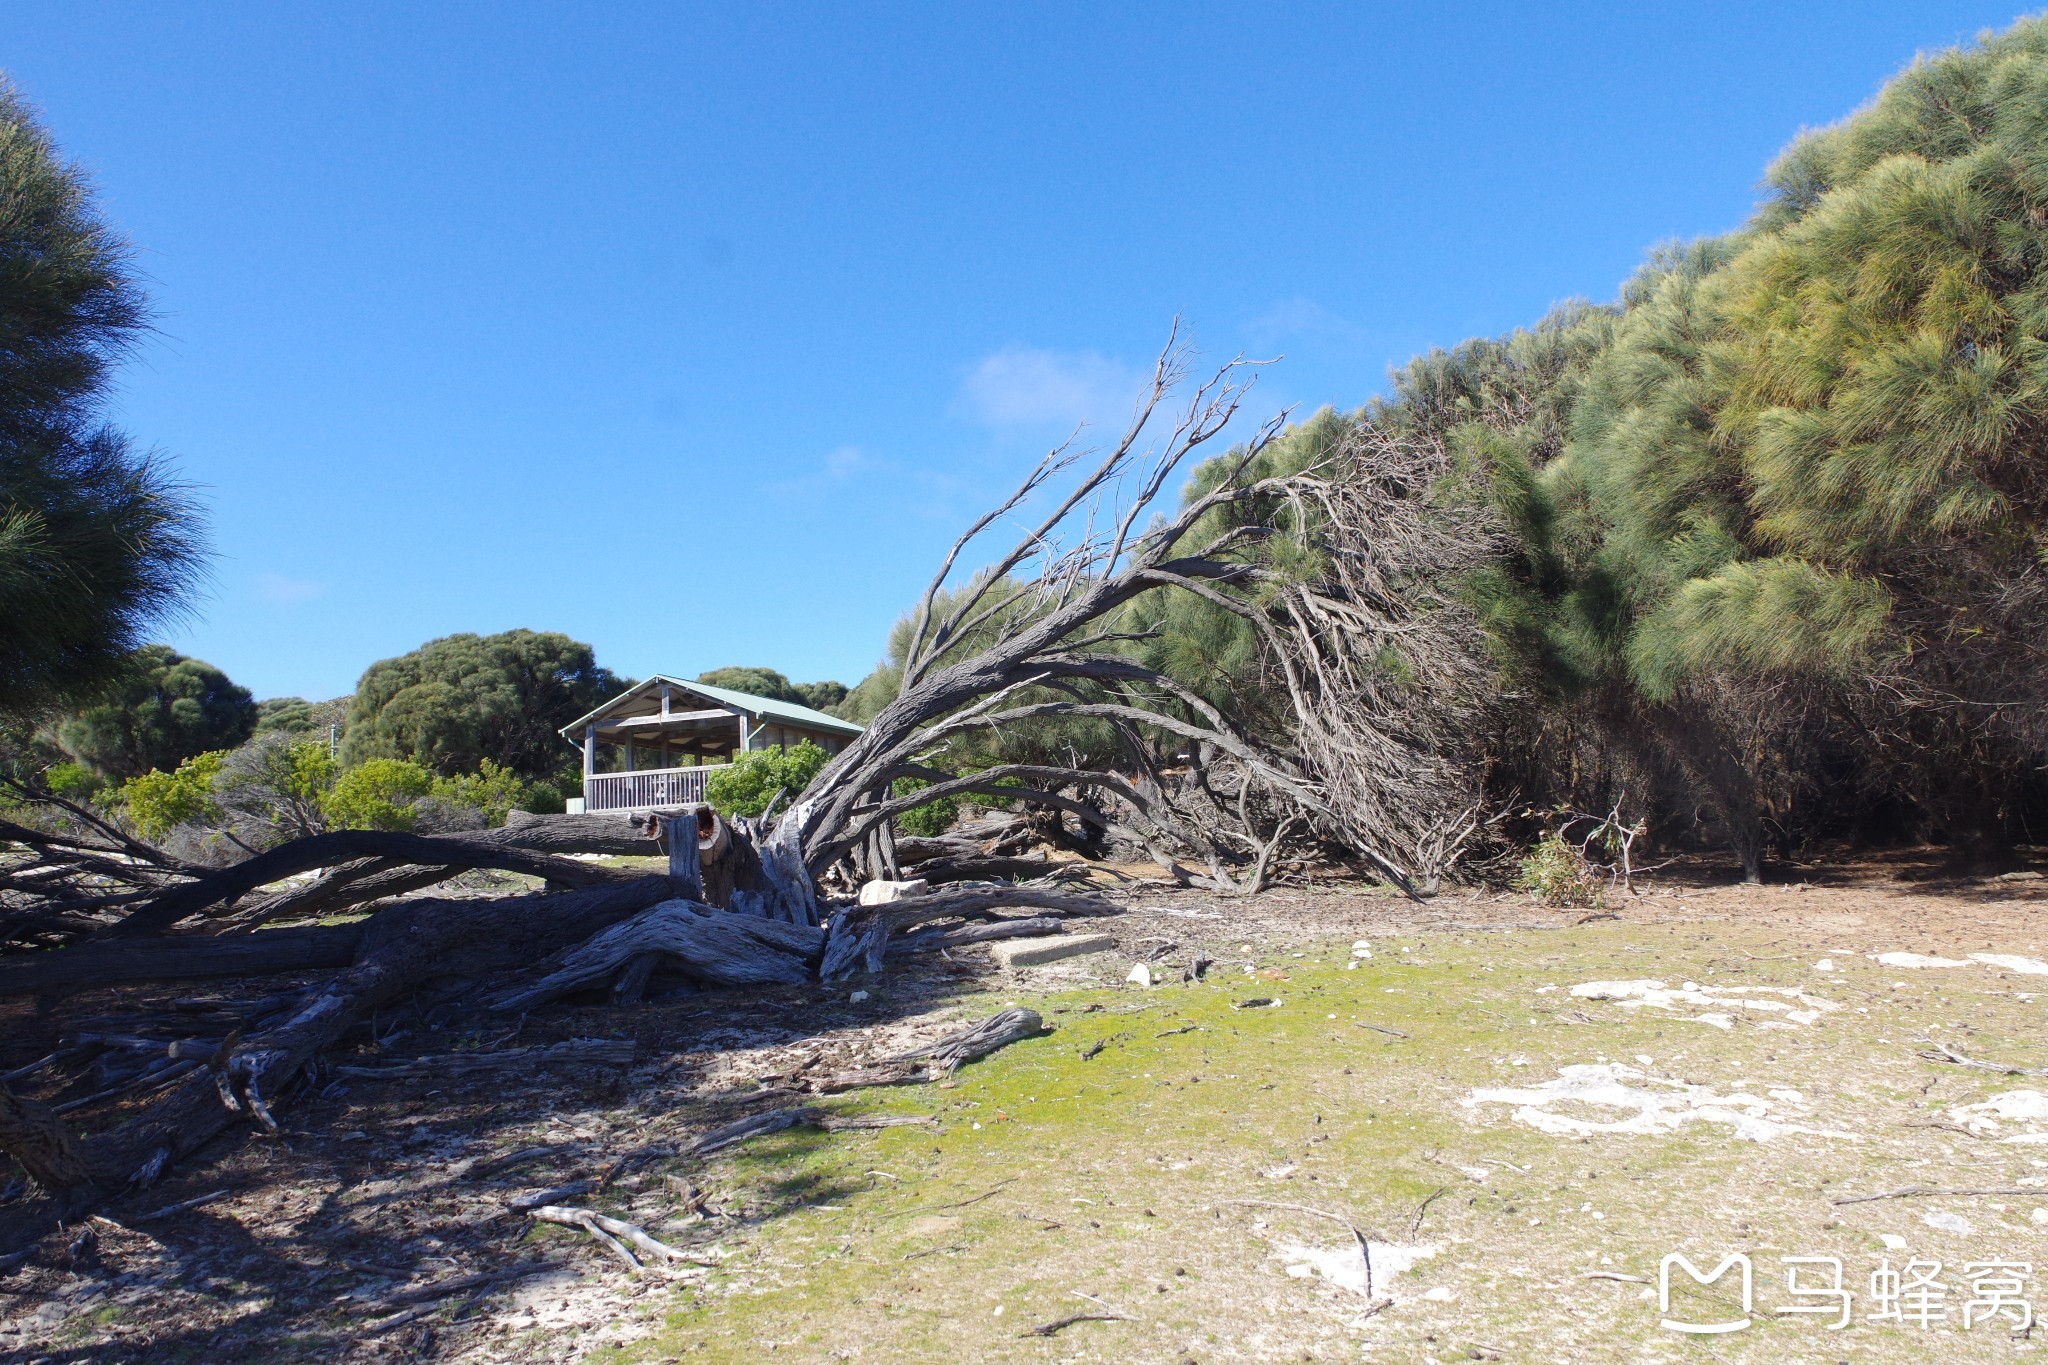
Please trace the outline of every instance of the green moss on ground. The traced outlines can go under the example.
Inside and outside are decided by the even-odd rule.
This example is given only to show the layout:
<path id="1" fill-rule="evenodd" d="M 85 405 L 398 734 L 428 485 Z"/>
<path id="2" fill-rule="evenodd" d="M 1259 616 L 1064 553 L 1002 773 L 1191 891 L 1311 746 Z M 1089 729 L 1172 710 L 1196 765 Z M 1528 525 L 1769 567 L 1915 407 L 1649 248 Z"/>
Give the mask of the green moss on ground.
<path id="1" fill-rule="evenodd" d="M 950 1086 L 865 1093 L 831 1102 L 843 1111 L 934 1115 L 938 1124 L 861 1133 L 791 1130 L 689 1170 L 725 1204 L 750 1208 L 762 1221 L 711 1280 L 658 1294 L 660 1330 L 608 1359 L 754 1359 L 770 1348 L 797 1359 L 1072 1359 L 1474 1358 L 1762 1361 L 2004 1359 L 2016 1349 L 2002 1329 L 1927 1331 L 1862 1323 L 1840 1333 L 1761 1311 L 1748 1332 L 1704 1340 L 1663 1331 L 1648 1285 L 1586 1274 L 1654 1276 L 1665 1253 L 1754 1256 L 1761 1301 L 1783 1303 L 1781 1255 L 1840 1254 L 1860 1291 L 1889 1231 L 1950 1266 L 1994 1256 L 2048 1262 L 2031 1210 L 2048 1197 L 1829 1203 L 1829 1195 L 1919 1185 L 2008 1186 L 2048 1173 L 2037 1152 L 1943 1129 L 1941 1111 L 2026 1082 L 1919 1060 L 1913 1039 L 1966 1020 L 1973 1050 L 2021 1065 L 2048 1064 L 2028 980 L 1985 969 L 1903 973 L 1839 954 L 1840 972 L 1814 973 L 1814 954 L 1763 960 L 1738 931 L 1591 924 L 1553 933 L 1429 935 L 1375 942 L 1371 961 L 1347 970 L 1349 942 L 1218 971 L 1202 984 L 991 996 L 964 1002 L 977 1015 L 1013 1002 L 1039 1008 L 1058 1031 L 965 1069 Z M 1565 1065 L 1605 1061 L 1730 1092 L 1799 1091 L 1801 1103 L 1770 1101 L 1784 1121 L 1857 1135 L 1738 1142 L 1724 1125 L 1695 1122 L 1670 1135 L 1554 1136 L 1513 1119 L 1513 1105 L 1460 1103 L 1476 1088 L 1541 1084 Z M 1644 977 L 1718 985 L 1794 985 L 1844 1005 L 1810 1025 L 1720 1029 L 1670 1013 L 1571 998 L 1574 983 Z M 1375 1287 L 1398 1302 L 1369 1316 L 1362 1295 L 1310 1274 L 1286 1243 L 1343 1251 L 1350 1235 L 1334 1222 L 1269 1204 L 1300 1204 L 1350 1219 L 1377 1242 L 1433 1245 L 1437 1253 Z M 1019 1333 L 1077 1313 L 1112 1313 L 1131 1320 L 1078 1322 L 1048 1339 Z M 1951 1208 L 1973 1223 L 1969 1237 L 1930 1230 L 1922 1216 Z"/>

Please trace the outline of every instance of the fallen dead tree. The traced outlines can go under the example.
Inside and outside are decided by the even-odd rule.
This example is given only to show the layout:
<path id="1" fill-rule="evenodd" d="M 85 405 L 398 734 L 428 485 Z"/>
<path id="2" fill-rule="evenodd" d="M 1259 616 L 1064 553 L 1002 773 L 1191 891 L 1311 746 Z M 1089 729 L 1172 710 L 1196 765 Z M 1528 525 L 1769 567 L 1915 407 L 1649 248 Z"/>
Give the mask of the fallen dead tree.
<path id="1" fill-rule="evenodd" d="M 44 1190 L 41 1196 L 0 1208 L 0 1245 L 16 1245 L 126 1185 L 150 1184 L 165 1167 L 239 1121 L 277 1129 L 274 1107 L 311 1061 L 369 1015 L 436 979 L 483 977 L 518 968 L 579 941 L 666 897 L 673 887 L 666 877 L 646 877 L 620 885 L 497 901 L 414 901 L 369 920 L 351 964 L 332 978 L 303 992 L 294 1007 L 263 1028 L 224 1041 L 202 1068 L 182 1078 L 135 1116 L 87 1139 L 75 1136 L 47 1105 L 0 1088 L 0 1149 L 15 1157 Z"/>
<path id="2" fill-rule="evenodd" d="M 629 1004 L 665 971 L 696 987 L 791 988 L 882 968 L 892 946 L 910 953 L 1023 929 L 973 926 L 1019 910 L 1035 921 L 1111 912 L 1102 899 L 1041 886 L 968 886 L 862 907 L 820 894 L 828 872 L 863 880 L 898 868 L 897 815 L 953 795 L 982 795 L 1127 839 L 1184 880 L 1255 887 L 1269 859 L 1243 852 L 1242 810 L 1161 782 L 1161 763 L 1182 749 L 1222 755 L 1261 790 L 1310 808 L 1323 794 L 1301 757 L 1253 736 L 1202 696 L 1115 648 L 1131 636 L 1109 623 L 1148 592 L 1183 589 L 1252 613 L 1263 572 L 1244 550 L 1273 529 L 1252 513 L 1303 496 L 1303 478 L 1244 478 L 1278 421 L 1255 433 L 1200 496 L 1156 519 L 1150 511 L 1178 469 L 1232 420 L 1246 384 L 1236 363 L 1219 370 L 1149 451 L 1161 404 L 1184 375 L 1186 352 L 1171 345 L 1123 438 L 1011 550 L 938 609 L 942 591 L 970 541 L 1041 493 L 1076 457 L 1058 450 L 953 547 L 918 610 L 900 694 L 774 819 L 723 821 L 701 808 L 648 824 L 592 816 L 521 820 L 497 832 L 451 837 L 348 831 L 301 838 L 222 869 L 195 869 L 134 848 L 121 831 L 101 827 L 71 845 L 23 844 L 28 859 L 68 858 L 62 892 L 39 900 L 14 890 L 7 909 L 62 919 L 77 942 L 0 959 L 0 994 L 55 996 L 97 986 L 203 977 L 307 976 L 280 1006 L 221 1031 L 192 1069 L 102 1103 L 59 1063 L 35 1071 L 0 1107 L 0 1143 L 44 1188 L 35 1199 L 0 1208 L 0 1248 L 21 1228 L 70 1215 L 121 1184 L 142 1183 L 234 1123 L 277 1129 L 279 1104 L 321 1059 L 379 1011 L 424 995 L 503 1015 L 586 992 Z M 1130 761 L 1121 771 L 1011 762 L 961 776 L 928 766 L 953 735 L 1062 716 L 1104 723 L 1122 737 Z M 941 839 L 926 860 L 1042 871 L 1029 821 L 1001 820 L 970 849 Z M 1013 1011 L 952 1052 L 891 1059 L 877 1084 L 931 1076 L 1040 1027 Z M 400 899 L 470 867 L 534 876 L 548 889 L 537 895 L 480 899 Z M 667 876 L 639 877 L 565 855 L 652 851 L 667 853 Z M 345 911 L 362 916 L 352 924 L 265 928 L 267 922 Z M 1392 882 L 1413 889 L 1394 856 L 1369 847 L 1359 851 Z M 1006 625 L 979 651 L 961 644 L 998 615 Z M 52 1105 L 78 1099 L 82 1135 Z M 1229 507 L 1248 511 L 1218 534 L 1214 514 Z M 1088 527 L 1071 549 L 1059 544 L 1067 527 Z M 929 784 L 909 796 L 896 793 L 905 777 Z M 1176 858 L 1208 867 L 1205 879 L 1184 871 Z M 100 865 L 138 870 L 94 880 Z"/>

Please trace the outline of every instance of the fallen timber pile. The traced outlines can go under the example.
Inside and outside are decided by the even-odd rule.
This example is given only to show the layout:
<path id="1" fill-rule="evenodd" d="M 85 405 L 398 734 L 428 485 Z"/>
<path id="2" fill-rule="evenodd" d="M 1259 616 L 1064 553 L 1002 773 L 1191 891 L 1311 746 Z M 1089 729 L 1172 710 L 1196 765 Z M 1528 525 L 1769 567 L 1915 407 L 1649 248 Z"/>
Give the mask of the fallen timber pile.
<path id="1" fill-rule="evenodd" d="M 51 1054 L 0 1078 L 0 1150 L 19 1164 L 38 1192 L 0 1205 L 0 1254 L 128 1189 L 150 1184 L 170 1165 L 239 1124 L 278 1132 L 280 1111 L 318 1071 L 340 1072 L 323 1058 L 379 1012 L 426 994 L 457 1007 L 513 1015 L 580 993 L 631 1005 L 649 991 L 803 985 L 879 968 L 892 938 L 939 920 L 992 921 L 1007 909 L 1026 910 L 1029 932 L 1061 932 L 1060 915 L 1109 913 L 1102 900 L 1042 887 L 981 886 L 913 895 L 870 908 L 821 900 L 800 861 L 754 844 L 754 831 L 700 808 L 639 825 L 605 816 L 527 820 L 489 840 L 352 831 L 300 839 L 232 867 L 180 879 L 67 947 L 0 956 L 0 999 L 33 995 L 49 1006 L 77 993 L 115 985 L 215 978 L 312 977 L 302 985 L 246 1003 L 178 999 L 167 1013 L 121 1034 L 81 1031 L 62 1037 Z M 500 898 L 347 900 L 366 883 L 412 889 L 477 865 L 522 872 L 559 889 Z M 219 913 L 241 897 L 262 910 L 294 897 L 298 915 L 352 903 L 368 911 L 354 922 L 290 924 L 249 933 L 249 913 Z M 620 1063 L 619 1057 L 589 1046 L 474 1060 L 428 1059 L 386 1074 L 425 1074 L 444 1066 Z M 668 851 L 667 874 L 637 874 L 562 857 L 595 846 Z M 264 886 L 311 869 L 327 869 L 302 887 L 266 896 Z M 922 1072 L 908 1066 L 865 1083 L 898 1083 Z"/>
<path id="2" fill-rule="evenodd" d="M 1422 897 L 1443 857 L 1470 835 L 1470 816 L 1437 800 L 1335 800 L 1431 766 L 1324 654 L 1373 660 L 1414 618 L 1368 536 L 1353 538 L 1351 585 L 1282 621 L 1273 617 L 1275 578 L 1253 551 L 1270 537 L 1301 533 L 1306 508 L 1331 502 L 1327 471 L 1260 477 L 1256 461 L 1285 418 L 1273 417 L 1230 454 L 1219 478 L 1171 512 L 1148 516 L 1179 467 L 1230 426 L 1251 373 L 1233 360 L 1196 388 L 1177 418 L 1161 407 L 1188 376 L 1189 353 L 1175 334 L 1115 446 L 1067 481 L 1082 452 L 1061 446 L 954 543 L 914 611 L 897 693 L 776 818 L 723 822 L 704 809 L 661 822 L 666 874 L 642 875 L 569 855 L 648 853 L 651 827 L 604 817 L 564 817 L 449 838 L 350 830 L 297 839 L 222 869 L 180 861 L 50 792 L 13 793 L 67 813 L 60 832 L 0 825 L 0 1008 L 29 996 L 48 1012 L 73 993 L 205 978 L 296 978 L 253 1002 L 220 1001 L 100 1033 L 142 1040 L 142 1049 L 75 1039 L 0 1078 L 0 1149 L 27 1172 L 33 1197 L 0 1192 L 0 1251 L 160 1172 L 237 1123 L 276 1130 L 279 1110 L 357 1030 L 396 1005 L 472 1008 L 497 1018 L 581 991 L 627 1005 L 651 992 L 719 987 L 782 989 L 882 969 L 890 953 L 937 952 L 1110 907 L 1049 885 L 1062 871 L 1023 830 L 976 828 L 921 842 L 896 837 L 899 816 L 956 796 L 991 801 L 1036 820 L 1079 822 L 1081 843 L 1130 845 L 1179 883 L 1249 896 L 1268 884 L 1286 849 L 1334 843 L 1388 884 Z M 1187 591 L 1251 624 L 1287 681 L 1297 719 L 1345 740 L 1317 756 L 1287 727 L 1254 726 L 1126 650 L 1128 609 Z M 1085 721 L 1114 736 L 1121 755 L 936 767 L 963 736 L 1031 729 L 1043 722 Z M 931 885 L 1007 875 L 1037 884 L 957 887 L 865 906 L 822 898 L 821 882 L 900 882 L 906 864 Z M 537 877 L 538 895 L 407 899 L 470 869 Z M 973 543 L 1033 506 L 1016 543 L 967 577 Z M 1355 498 L 1372 505 L 1399 479 L 1363 483 Z M 900 1061 L 906 1080 L 946 1059 Z"/>

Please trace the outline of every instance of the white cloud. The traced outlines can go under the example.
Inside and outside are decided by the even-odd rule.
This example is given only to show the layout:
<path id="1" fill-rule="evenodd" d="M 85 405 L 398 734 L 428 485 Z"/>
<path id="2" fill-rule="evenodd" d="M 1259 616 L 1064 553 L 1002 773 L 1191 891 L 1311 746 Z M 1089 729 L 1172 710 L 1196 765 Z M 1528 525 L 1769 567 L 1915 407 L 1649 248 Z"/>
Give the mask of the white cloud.
<path id="1" fill-rule="evenodd" d="M 257 595 L 264 601 L 282 605 L 296 604 L 322 596 L 329 590 L 327 584 L 297 579 L 273 573 L 257 575 L 256 584 Z"/>
<path id="2" fill-rule="evenodd" d="M 1245 330 L 1253 345 L 1263 348 L 1284 346 L 1289 340 L 1317 339 L 1342 343 L 1355 343 L 1365 336 L 1364 329 L 1329 310 L 1314 300 L 1301 295 L 1279 301 L 1247 322 Z"/>
<path id="3" fill-rule="evenodd" d="M 889 472 L 892 466 L 869 455 L 858 446 L 848 445 L 836 448 L 828 453 L 818 467 L 807 472 L 773 482 L 768 486 L 774 492 L 787 495 L 809 494 L 842 487 L 876 474 Z"/>
<path id="4" fill-rule="evenodd" d="M 963 381 L 957 407 L 967 416 L 985 425 L 998 428 L 1117 423 L 1126 421 L 1148 372 L 1094 352 L 1065 352 L 1010 346 L 986 356 L 969 371 Z"/>

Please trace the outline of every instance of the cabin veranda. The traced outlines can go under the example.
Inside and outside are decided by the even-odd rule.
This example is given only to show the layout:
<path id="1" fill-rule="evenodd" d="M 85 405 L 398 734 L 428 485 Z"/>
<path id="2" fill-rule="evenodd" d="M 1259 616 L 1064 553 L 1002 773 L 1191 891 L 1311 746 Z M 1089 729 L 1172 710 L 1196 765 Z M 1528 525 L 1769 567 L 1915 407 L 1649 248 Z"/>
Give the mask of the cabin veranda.
<path id="1" fill-rule="evenodd" d="M 863 730 L 859 725 L 798 704 L 657 674 L 561 729 L 562 736 L 581 751 L 583 779 L 582 812 L 641 811 L 702 802 L 707 780 L 744 752 L 779 746 L 787 748 L 809 741 L 834 755 Z"/>

